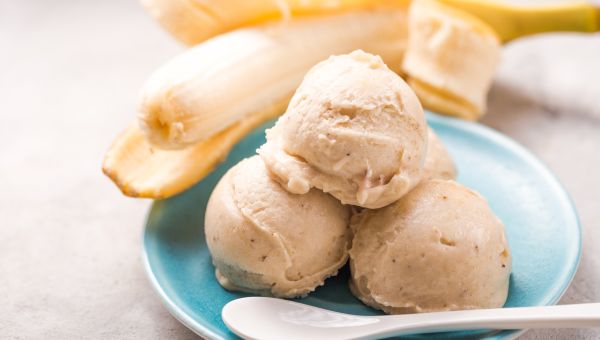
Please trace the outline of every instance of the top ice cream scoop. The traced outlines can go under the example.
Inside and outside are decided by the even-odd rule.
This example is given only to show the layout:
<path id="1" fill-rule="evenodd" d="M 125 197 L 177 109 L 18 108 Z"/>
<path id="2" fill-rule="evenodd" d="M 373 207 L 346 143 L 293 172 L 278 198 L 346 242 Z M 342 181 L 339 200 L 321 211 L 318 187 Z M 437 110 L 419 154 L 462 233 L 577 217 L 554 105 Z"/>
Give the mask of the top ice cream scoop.
<path id="1" fill-rule="evenodd" d="M 346 55 L 333 56 L 313 67 L 306 76 L 291 101 L 286 112 L 271 130 L 267 131 L 267 143 L 258 150 L 266 165 L 279 182 L 290 192 L 300 194 L 308 192 L 312 186 L 331 194 L 343 203 L 369 208 L 379 208 L 396 201 L 420 181 L 427 147 L 427 127 L 422 108 L 415 94 L 405 82 L 385 65 L 380 57 L 358 50 Z"/>

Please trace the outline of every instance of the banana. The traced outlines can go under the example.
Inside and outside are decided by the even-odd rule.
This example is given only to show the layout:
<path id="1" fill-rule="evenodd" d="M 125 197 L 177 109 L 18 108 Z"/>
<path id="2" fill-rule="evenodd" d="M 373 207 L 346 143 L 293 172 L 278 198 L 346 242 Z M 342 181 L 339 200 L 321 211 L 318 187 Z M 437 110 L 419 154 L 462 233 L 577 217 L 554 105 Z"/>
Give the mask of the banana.
<path id="1" fill-rule="evenodd" d="M 142 108 L 160 106 L 158 112 L 174 119 L 164 126 L 183 125 L 186 138 L 173 140 L 166 138 L 174 128 L 156 132 L 147 124 L 147 134 L 134 123 L 115 141 L 107 153 L 103 165 L 103 172 L 128 196 L 159 199 L 170 197 L 190 187 L 212 171 L 239 140 L 257 126 L 283 112 L 292 94 L 306 72 L 317 62 L 333 54 L 348 52 L 360 48 L 381 55 L 389 65 L 399 71 L 405 47 L 406 33 L 404 11 L 376 11 L 356 12 L 324 17 L 296 19 L 283 23 L 273 23 L 265 26 L 233 31 L 210 40 L 190 50 L 163 67 L 148 83 L 143 93 Z M 162 145 L 188 146 L 180 149 L 157 148 L 147 137 L 156 133 Z M 143 122 L 158 118 L 145 117 L 142 113 Z M 195 134 L 196 141 L 190 137 L 190 131 Z"/>
<path id="2" fill-rule="evenodd" d="M 472 120 L 479 118 L 485 111 L 487 94 L 500 57 L 501 45 L 496 33 L 486 24 L 477 18 L 467 13 L 430 0 L 416 0 L 411 4 L 408 17 L 409 35 L 408 46 L 403 66 L 404 71 L 408 76 L 409 83 L 425 107 L 439 112 Z"/>
<path id="3" fill-rule="evenodd" d="M 143 87 L 139 108 L 139 123 L 151 143 L 161 148 L 174 149 L 191 146 L 221 131 L 238 120 L 252 115 L 275 102 L 280 102 L 289 99 L 307 71 L 315 64 L 333 54 L 348 53 L 358 48 L 381 56 L 391 68 L 399 71 L 407 38 L 405 10 L 370 10 L 327 16 L 298 19 L 234 31 L 220 35 L 186 51 L 156 71 Z"/>
<path id="4" fill-rule="evenodd" d="M 193 45 L 219 34 L 245 26 L 253 25 L 276 19 L 287 19 L 298 16 L 313 15 L 334 14 L 344 11 L 367 9 L 382 7 L 406 7 L 410 0 L 338 0 L 334 1 L 312 0 L 172 0 L 141 0 L 142 4 L 151 15 L 168 31 L 176 38 L 185 44 Z"/>

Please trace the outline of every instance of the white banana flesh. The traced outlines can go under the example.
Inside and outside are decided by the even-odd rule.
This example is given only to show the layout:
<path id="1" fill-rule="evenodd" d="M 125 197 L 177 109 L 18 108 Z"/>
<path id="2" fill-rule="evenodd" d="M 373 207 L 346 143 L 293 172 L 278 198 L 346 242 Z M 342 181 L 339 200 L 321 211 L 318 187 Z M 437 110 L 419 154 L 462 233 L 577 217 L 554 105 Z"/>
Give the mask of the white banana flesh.
<path id="1" fill-rule="evenodd" d="M 152 144 L 165 149 L 177 149 L 187 147 L 211 137 L 241 119 L 256 114 L 265 108 L 289 99 L 307 71 L 315 64 L 331 55 L 347 53 L 357 49 L 380 55 L 391 68 L 399 71 L 406 46 L 407 34 L 405 9 L 359 11 L 336 15 L 289 20 L 234 31 L 218 36 L 192 48 L 169 62 L 154 73 L 143 87 L 139 109 L 139 123 Z"/>

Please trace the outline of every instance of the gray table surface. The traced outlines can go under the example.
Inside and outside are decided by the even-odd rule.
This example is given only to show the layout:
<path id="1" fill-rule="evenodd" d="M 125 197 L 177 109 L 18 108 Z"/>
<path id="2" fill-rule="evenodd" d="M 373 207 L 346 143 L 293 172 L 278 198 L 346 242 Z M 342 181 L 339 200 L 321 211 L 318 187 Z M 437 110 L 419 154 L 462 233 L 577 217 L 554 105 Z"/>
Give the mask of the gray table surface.
<path id="1" fill-rule="evenodd" d="M 194 338 L 193 334 L 168 314 L 146 280 L 141 263 L 141 234 L 150 202 L 123 197 L 100 170 L 101 160 L 111 141 L 134 117 L 138 90 L 151 71 L 183 49 L 155 24 L 135 1 L 14 1 L 2 0 L 0 7 L 0 338 L 16 339 L 137 338 Z M 582 262 L 574 281 L 560 303 L 600 301 L 600 95 L 600 35 L 560 34 L 524 39 L 506 46 L 501 66 L 489 97 L 489 112 L 483 122 L 512 137 L 530 149 L 549 165 L 571 194 L 578 208 L 584 229 L 584 246 Z M 527 332 L 522 339 L 600 338 L 600 330 L 541 330 Z"/>

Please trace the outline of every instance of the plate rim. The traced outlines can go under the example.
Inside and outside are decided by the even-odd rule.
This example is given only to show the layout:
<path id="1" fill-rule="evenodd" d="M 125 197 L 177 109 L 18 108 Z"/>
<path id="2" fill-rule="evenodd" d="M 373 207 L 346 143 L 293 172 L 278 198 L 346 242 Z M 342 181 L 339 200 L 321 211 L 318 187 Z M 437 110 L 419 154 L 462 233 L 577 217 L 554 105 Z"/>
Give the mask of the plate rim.
<path id="1" fill-rule="evenodd" d="M 166 293 L 158 281 L 155 276 L 148 258 L 148 255 L 146 250 L 145 241 L 143 241 L 142 258 L 145 273 L 150 282 L 155 294 L 158 296 L 162 303 L 162 304 L 173 317 L 193 332 L 202 337 L 206 337 L 209 339 L 221 339 L 221 337 L 207 327 L 195 320 L 182 310 Z M 147 223 L 144 229 L 143 238 L 145 238 L 147 225 Z"/>
<path id="2" fill-rule="evenodd" d="M 576 239 L 577 248 L 575 252 L 570 254 L 570 262 L 574 260 L 574 264 L 564 276 L 561 284 L 554 288 L 549 297 L 542 302 L 541 306 L 555 305 L 566 292 L 571 284 L 580 265 L 582 253 L 582 228 L 579 216 L 573 200 L 564 186 L 548 166 L 528 149 L 511 138 L 492 128 L 483 124 L 444 116 L 425 110 L 427 123 L 431 122 L 449 125 L 454 128 L 466 130 L 476 135 L 483 136 L 509 148 L 536 168 L 537 172 L 545 178 L 557 191 L 563 193 L 559 197 L 559 204 L 568 211 L 577 228 Z M 180 306 L 171 299 L 160 284 L 152 268 L 148 255 L 146 240 L 150 214 L 147 214 L 144 229 L 142 235 L 142 260 L 145 273 L 155 293 L 159 298 L 163 305 L 172 316 L 197 335 L 211 339 L 221 339 L 222 337 L 201 323 L 195 320 L 182 310 Z M 525 333 L 527 329 L 519 330 L 505 330 L 496 335 L 503 335 L 507 339 L 514 339 Z M 153 201 L 149 211 L 153 209 L 157 201 Z"/>

